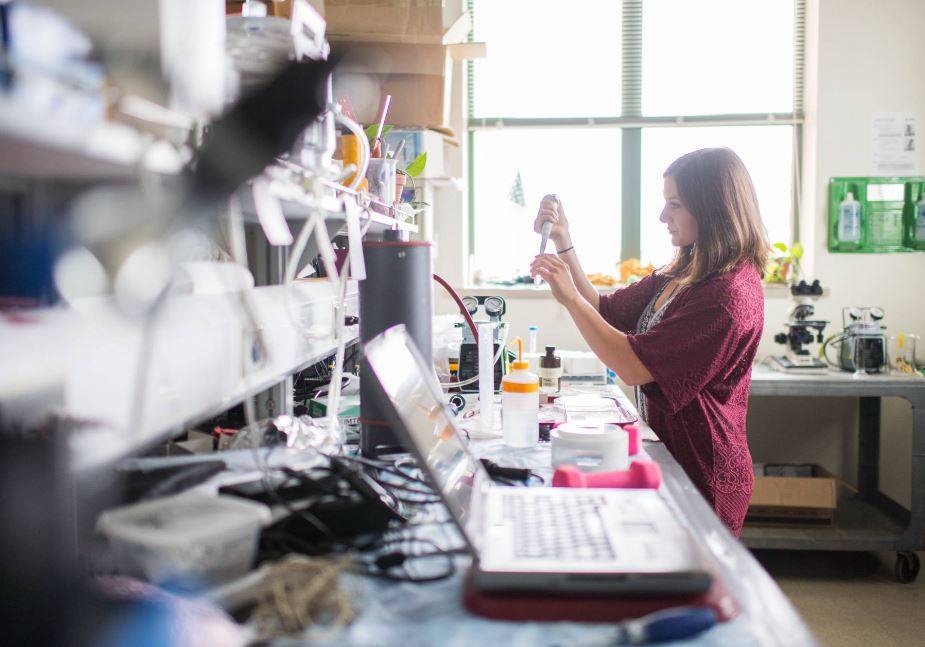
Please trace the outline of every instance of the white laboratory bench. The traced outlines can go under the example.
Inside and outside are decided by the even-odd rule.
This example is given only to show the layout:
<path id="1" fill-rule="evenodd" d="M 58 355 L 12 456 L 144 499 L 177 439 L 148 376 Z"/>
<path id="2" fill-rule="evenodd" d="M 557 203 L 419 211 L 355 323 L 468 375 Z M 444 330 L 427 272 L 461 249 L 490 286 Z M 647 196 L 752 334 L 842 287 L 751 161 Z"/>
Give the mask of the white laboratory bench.
<path id="1" fill-rule="evenodd" d="M 469 613 L 462 606 L 463 577 L 469 558 L 460 558 L 460 572 L 448 581 L 426 586 L 367 581 L 359 601 L 360 615 L 348 629 L 338 634 L 329 644 L 348 645 L 400 644 L 408 645 L 449 644 L 503 644 L 507 647 L 520 646 L 606 644 L 607 637 L 613 635 L 612 625 L 604 623 L 576 623 L 504 622 L 480 618 Z M 721 623 L 693 640 L 674 644 L 697 645 L 775 645 L 790 647 L 818 644 L 807 626 L 778 586 L 745 546 L 727 530 L 677 462 L 660 442 L 646 441 L 643 450 L 662 467 L 663 479 L 661 493 L 669 505 L 689 528 L 693 537 L 738 604 L 740 612 L 733 620 Z M 470 446 L 476 454 L 504 464 L 532 468 L 549 482 L 552 474 L 550 448 L 548 442 L 525 450 L 508 448 L 499 440 L 471 441 Z M 623 396 L 623 406 L 634 410 L 630 401 Z"/>

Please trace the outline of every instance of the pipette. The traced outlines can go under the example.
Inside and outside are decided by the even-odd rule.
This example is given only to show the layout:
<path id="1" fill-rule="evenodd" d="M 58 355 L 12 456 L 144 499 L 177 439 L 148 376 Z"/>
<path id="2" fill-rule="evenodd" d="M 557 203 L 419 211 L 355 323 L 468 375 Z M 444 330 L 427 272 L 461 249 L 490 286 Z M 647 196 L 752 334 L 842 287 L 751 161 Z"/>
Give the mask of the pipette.
<path id="1" fill-rule="evenodd" d="M 539 255 L 544 255 L 545 251 L 551 231 L 553 223 L 550 221 L 545 221 L 541 227 L 541 241 Z M 541 277 L 538 275 L 534 277 L 534 285 L 539 286 L 542 281 Z M 546 196 L 549 197 L 556 197 L 554 196 Z"/>
<path id="2" fill-rule="evenodd" d="M 540 253 L 541 255 L 545 253 L 545 249 L 550 235 L 553 223 L 549 221 L 544 222 L 541 228 L 541 234 Z"/>
<path id="3" fill-rule="evenodd" d="M 553 223 L 550 220 L 542 224 L 541 231 L 540 255 L 544 254 L 545 250 L 551 231 Z M 556 195 L 546 195 L 543 199 L 554 199 L 558 204 L 558 199 Z"/>

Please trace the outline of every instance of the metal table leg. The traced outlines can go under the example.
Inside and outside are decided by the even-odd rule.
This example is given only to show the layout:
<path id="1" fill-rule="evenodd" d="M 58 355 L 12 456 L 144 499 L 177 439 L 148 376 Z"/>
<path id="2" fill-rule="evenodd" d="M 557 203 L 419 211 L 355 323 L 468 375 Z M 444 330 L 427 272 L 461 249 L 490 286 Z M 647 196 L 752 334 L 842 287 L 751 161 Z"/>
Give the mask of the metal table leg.
<path id="1" fill-rule="evenodd" d="M 881 414 L 881 397 L 859 397 L 859 435 L 858 458 L 858 488 L 862 498 L 870 502 L 876 502 L 879 498 L 880 426 Z"/>

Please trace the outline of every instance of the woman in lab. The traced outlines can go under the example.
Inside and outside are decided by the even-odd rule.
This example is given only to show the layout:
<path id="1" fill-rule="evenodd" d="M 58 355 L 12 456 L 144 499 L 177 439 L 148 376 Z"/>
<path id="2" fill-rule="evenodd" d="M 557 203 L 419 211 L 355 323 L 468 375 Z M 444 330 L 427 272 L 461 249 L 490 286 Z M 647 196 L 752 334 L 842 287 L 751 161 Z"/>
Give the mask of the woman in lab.
<path id="1" fill-rule="evenodd" d="M 627 384 L 636 387 L 639 412 L 734 534 L 740 534 L 754 482 L 745 428 L 751 368 L 762 332 L 764 319 L 763 275 L 769 248 L 751 178 L 739 157 L 726 147 L 692 151 L 673 162 L 664 173 L 664 206 L 659 219 L 665 224 L 676 252 L 672 262 L 645 278 L 610 295 L 599 296 L 581 268 L 562 204 L 552 195 L 543 200 L 534 224 L 537 233 L 545 222 L 553 222 L 551 237 L 559 253 L 537 256 L 530 273 L 544 278 L 557 301 L 565 306 L 591 350 Z"/>

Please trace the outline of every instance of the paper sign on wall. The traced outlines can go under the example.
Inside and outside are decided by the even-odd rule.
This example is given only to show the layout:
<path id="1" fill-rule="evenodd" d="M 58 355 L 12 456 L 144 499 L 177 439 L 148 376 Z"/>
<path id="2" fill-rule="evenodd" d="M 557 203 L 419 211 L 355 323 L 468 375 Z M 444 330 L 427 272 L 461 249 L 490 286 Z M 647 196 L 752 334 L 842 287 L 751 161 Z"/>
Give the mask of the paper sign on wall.
<path id="1" fill-rule="evenodd" d="M 917 114 L 909 112 L 877 112 L 872 114 L 871 123 L 871 136 L 874 173 L 882 175 L 915 175 L 918 171 L 919 150 L 921 140 L 918 136 Z"/>

